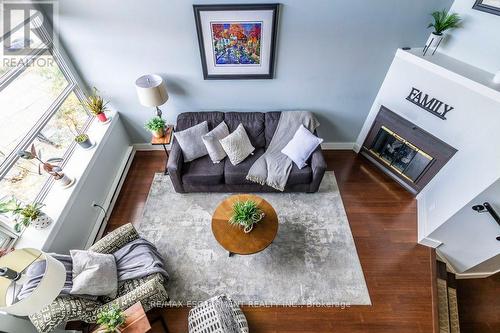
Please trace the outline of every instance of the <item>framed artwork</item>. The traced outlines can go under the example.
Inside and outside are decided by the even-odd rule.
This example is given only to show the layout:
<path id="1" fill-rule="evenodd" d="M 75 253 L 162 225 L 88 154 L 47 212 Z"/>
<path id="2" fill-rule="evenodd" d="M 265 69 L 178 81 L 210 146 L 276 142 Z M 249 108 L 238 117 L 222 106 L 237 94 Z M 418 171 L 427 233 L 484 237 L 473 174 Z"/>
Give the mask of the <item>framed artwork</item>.
<path id="1" fill-rule="evenodd" d="M 473 9 L 474 9 L 486 12 L 497 15 L 500 15 L 500 0 L 476 0 L 475 5 L 474 3 Z"/>
<path id="2" fill-rule="evenodd" d="M 204 79 L 272 79 L 274 75 L 275 52 L 279 4 L 245 4 L 241 5 L 193 5 L 202 64 Z"/>

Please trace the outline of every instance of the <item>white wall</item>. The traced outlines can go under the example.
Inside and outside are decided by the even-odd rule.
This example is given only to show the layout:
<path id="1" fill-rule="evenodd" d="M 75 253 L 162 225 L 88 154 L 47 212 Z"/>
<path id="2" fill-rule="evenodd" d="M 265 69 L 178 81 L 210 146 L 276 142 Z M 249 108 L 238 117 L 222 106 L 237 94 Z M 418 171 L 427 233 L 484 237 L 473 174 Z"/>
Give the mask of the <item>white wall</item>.
<path id="1" fill-rule="evenodd" d="M 500 71 L 500 39 L 499 35 L 500 25 L 500 16 L 472 9 L 475 0 L 455 0 L 449 11 L 459 13 L 463 18 L 463 28 L 452 30 L 439 51 L 468 63 L 493 73 Z"/>
<path id="2" fill-rule="evenodd" d="M 88 85 L 97 87 L 112 100 L 123 116 L 127 131 L 134 143 L 145 143 L 151 138 L 143 128 L 144 123 L 154 111 L 139 105 L 133 82 L 140 75 L 151 72 L 160 74 L 166 78 L 170 99 L 163 108 L 165 117 L 173 124 L 179 112 L 207 110 L 233 110 L 252 111 L 306 109 L 317 113 L 322 124 L 318 132 L 328 142 L 352 143 L 357 136 L 397 47 L 423 45 L 428 35 L 427 27 L 431 11 L 440 8 L 450 8 L 451 0 L 421 0 L 417 1 L 383 0 L 374 1 L 360 0 L 282 0 L 277 50 L 276 79 L 270 80 L 203 81 L 192 3 L 257 3 L 263 1 L 247 0 L 202 0 L 194 1 L 178 0 L 118 1 L 60 0 L 59 4 L 60 14 L 59 18 L 61 39 Z"/>
<path id="3" fill-rule="evenodd" d="M 458 273 L 471 272 L 493 272 L 500 269 L 500 261 L 491 259 L 500 254 L 500 242 L 496 240 L 496 236 L 500 236 L 500 227 L 490 214 L 486 213 L 478 213 L 472 210 L 471 206 L 488 202 L 500 213 L 500 179 L 468 203 L 443 224 L 430 234 L 430 237 L 443 243 L 438 249 L 440 254 L 445 256 L 448 261 Z M 471 268 L 480 264 L 480 267 Z"/>
<path id="4" fill-rule="evenodd" d="M 418 196 L 419 242 L 428 236 L 500 177 L 500 150 L 496 148 L 500 138 L 498 127 L 500 123 L 500 93 L 465 79 L 408 52 L 400 51 L 396 55 L 358 139 L 357 144 L 361 146 L 381 105 L 383 105 L 449 144 L 459 151 L 454 156 Z M 428 112 L 405 100 L 412 87 L 416 87 L 456 108 L 447 115 L 447 120 L 441 120 Z M 469 69 L 465 63 L 462 67 Z M 482 76 L 487 74 L 479 72 Z M 452 62 L 455 66 L 459 63 Z"/>

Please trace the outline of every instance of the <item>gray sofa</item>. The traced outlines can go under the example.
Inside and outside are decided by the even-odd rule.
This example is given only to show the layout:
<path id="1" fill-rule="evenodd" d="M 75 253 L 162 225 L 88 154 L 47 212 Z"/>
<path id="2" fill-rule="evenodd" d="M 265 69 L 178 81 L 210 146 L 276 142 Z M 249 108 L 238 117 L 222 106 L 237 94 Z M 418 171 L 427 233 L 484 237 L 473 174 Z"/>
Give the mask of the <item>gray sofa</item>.
<path id="1" fill-rule="evenodd" d="M 254 154 L 238 165 L 233 166 L 227 158 L 217 164 L 212 163 L 208 155 L 187 163 L 183 162 L 183 155 L 179 143 L 174 139 L 167 164 L 167 168 L 175 189 L 178 193 L 197 192 L 277 192 L 273 188 L 248 181 L 245 178 L 251 166 L 264 152 L 269 145 L 278 124 L 281 112 L 269 112 L 265 113 L 255 112 L 191 112 L 179 114 L 177 120 L 176 131 L 180 131 L 207 120 L 209 131 L 223 121 L 227 124 L 230 132 L 234 131 L 238 125 L 242 123 L 252 144 L 256 148 Z M 317 192 L 326 169 L 326 164 L 320 147 L 318 147 L 311 156 L 307 166 L 299 170 L 294 163 L 284 192 Z"/>

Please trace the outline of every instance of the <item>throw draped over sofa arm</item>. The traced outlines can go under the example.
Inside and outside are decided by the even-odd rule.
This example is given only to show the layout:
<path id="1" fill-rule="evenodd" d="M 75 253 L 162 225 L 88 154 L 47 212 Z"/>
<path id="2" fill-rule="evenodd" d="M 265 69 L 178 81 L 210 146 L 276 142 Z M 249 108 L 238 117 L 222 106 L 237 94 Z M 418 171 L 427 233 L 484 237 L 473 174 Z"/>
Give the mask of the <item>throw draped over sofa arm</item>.
<path id="1" fill-rule="evenodd" d="M 161 273 L 156 273 L 143 278 L 124 281 L 119 284 L 117 297 L 113 299 L 107 298 L 103 301 L 96 301 L 74 296 L 64 296 L 58 297 L 49 305 L 39 312 L 29 316 L 30 320 L 38 331 L 42 333 L 50 332 L 64 322 L 79 320 L 91 323 L 96 322 L 97 314 L 106 309 L 112 306 L 117 306 L 123 310 L 140 301 L 146 312 L 155 307 L 164 307 L 169 300 L 165 287 L 167 282 Z M 110 233 L 92 246 L 89 250 L 100 253 L 112 253 L 135 239 L 139 238 L 139 235 L 132 224 L 127 224 Z"/>

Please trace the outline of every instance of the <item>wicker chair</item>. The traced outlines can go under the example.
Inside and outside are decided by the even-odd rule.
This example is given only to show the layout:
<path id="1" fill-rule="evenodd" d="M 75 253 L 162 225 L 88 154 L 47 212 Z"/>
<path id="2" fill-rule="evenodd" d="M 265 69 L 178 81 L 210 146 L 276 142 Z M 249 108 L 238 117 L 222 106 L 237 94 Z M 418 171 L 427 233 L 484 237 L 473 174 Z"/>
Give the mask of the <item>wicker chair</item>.
<path id="1" fill-rule="evenodd" d="M 103 310 L 113 306 L 117 306 L 123 310 L 140 301 L 146 312 L 155 307 L 165 306 L 169 299 L 165 287 L 167 281 L 161 274 L 157 273 L 140 279 L 129 280 L 125 281 L 119 285 L 116 299 L 102 298 L 96 301 L 73 296 L 65 296 L 56 298 L 52 303 L 39 312 L 28 317 L 39 332 L 44 333 L 52 331 L 63 322 L 79 320 L 89 323 L 96 322 L 97 314 Z M 89 250 L 100 253 L 110 254 L 139 237 L 138 233 L 131 224 L 127 224 L 112 232 L 93 245 Z"/>

